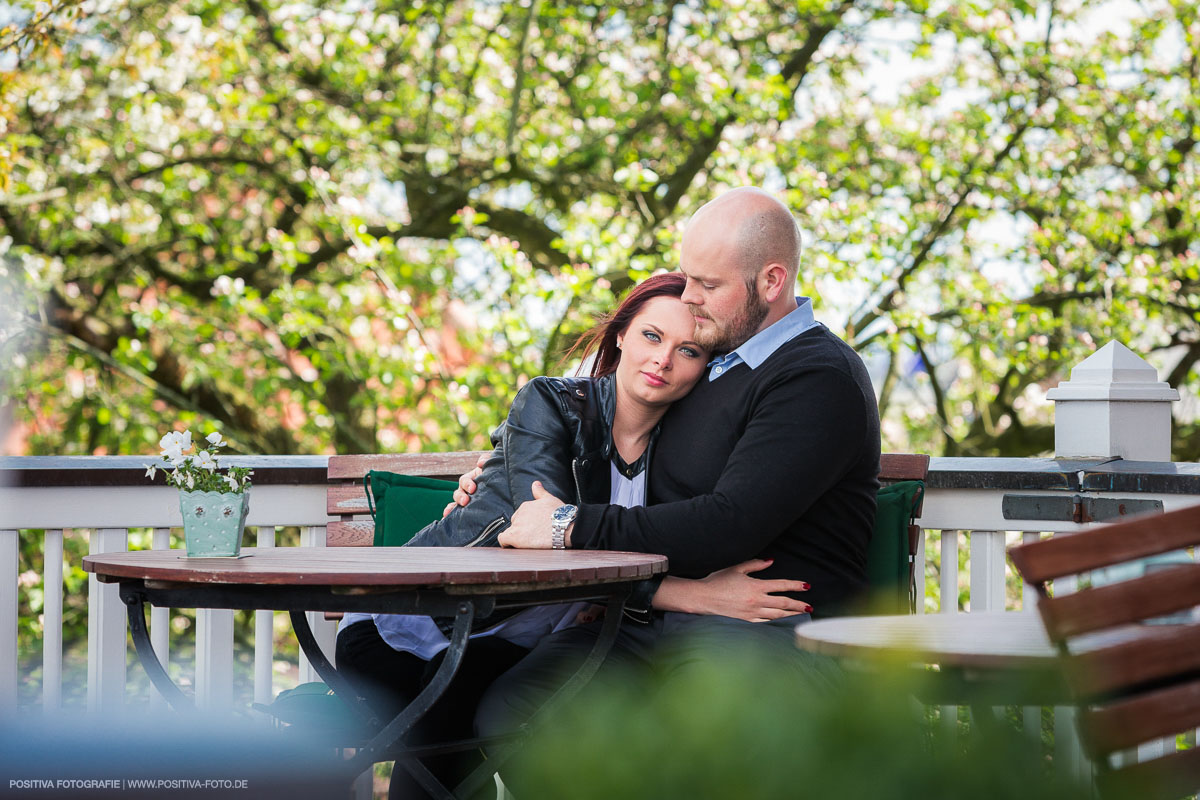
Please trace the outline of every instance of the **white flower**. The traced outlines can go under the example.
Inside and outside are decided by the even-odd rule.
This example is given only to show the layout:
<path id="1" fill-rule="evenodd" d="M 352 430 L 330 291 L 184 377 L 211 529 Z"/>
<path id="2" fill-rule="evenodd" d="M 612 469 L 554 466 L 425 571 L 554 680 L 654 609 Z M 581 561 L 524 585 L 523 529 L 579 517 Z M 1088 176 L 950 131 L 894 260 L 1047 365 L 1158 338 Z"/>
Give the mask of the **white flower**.
<path id="1" fill-rule="evenodd" d="M 176 432 L 170 432 L 163 436 L 159 444 L 162 449 L 162 457 L 169 459 L 177 466 L 182 459 L 182 454 L 192 447 L 190 430 L 182 433 Z"/>
<path id="2" fill-rule="evenodd" d="M 157 467 L 154 465 L 146 465 L 146 471 L 145 476 L 152 480 L 155 478 Z"/>
<path id="3" fill-rule="evenodd" d="M 230 490 L 235 492 L 238 491 L 239 487 L 237 480 L 233 476 L 229 475 L 225 475 L 224 479 L 230 488 Z"/>
<path id="4" fill-rule="evenodd" d="M 186 473 L 184 477 L 188 489 L 190 490 L 194 488 L 194 478 L 192 474 Z"/>
<path id="5" fill-rule="evenodd" d="M 224 447 L 227 443 L 222 439 L 222 435 L 218 432 L 212 432 L 206 439 L 213 447 Z"/>
<path id="6" fill-rule="evenodd" d="M 205 469 L 211 472 L 216 469 L 217 465 L 215 460 L 211 454 L 205 450 L 200 450 L 195 457 L 195 465 L 199 468 Z"/>

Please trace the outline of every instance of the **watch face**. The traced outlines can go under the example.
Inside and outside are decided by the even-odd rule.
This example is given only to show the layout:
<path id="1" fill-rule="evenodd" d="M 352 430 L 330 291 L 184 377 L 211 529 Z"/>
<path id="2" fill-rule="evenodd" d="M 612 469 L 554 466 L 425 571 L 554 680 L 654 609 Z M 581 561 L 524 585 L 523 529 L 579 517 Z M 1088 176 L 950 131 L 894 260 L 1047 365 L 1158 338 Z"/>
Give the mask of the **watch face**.
<path id="1" fill-rule="evenodd" d="M 572 519 L 576 510 L 574 506 L 568 505 L 564 505 L 556 508 L 552 515 L 552 520 L 557 521 L 563 521 Z"/>

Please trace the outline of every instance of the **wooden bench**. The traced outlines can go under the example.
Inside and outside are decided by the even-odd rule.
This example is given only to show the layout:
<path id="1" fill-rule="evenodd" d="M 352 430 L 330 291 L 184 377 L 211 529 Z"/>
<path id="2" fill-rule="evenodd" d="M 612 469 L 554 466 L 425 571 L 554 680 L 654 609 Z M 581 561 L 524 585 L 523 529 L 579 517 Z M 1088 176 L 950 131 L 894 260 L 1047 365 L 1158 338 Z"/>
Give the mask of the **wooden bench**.
<path id="1" fill-rule="evenodd" d="M 327 546 L 369 546 L 373 544 L 374 524 L 370 517 L 362 480 L 370 470 L 377 470 L 456 481 L 459 476 L 475 467 L 480 457 L 491 451 L 454 451 L 442 453 L 415 453 L 330 456 L 328 464 L 327 512 L 331 519 L 327 526 Z M 925 480 L 931 456 L 920 454 L 887 454 L 881 455 L 880 481 L 884 484 L 907 480 Z M 920 528 L 915 526 L 910 533 L 910 553 L 915 555 Z"/>
<path id="2" fill-rule="evenodd" d="M 327 493 L 327 513 L 332 519 L 327 525 L 327 546 L 373 546 L 374 524 L 371 518 L 363 485 L 363 477 L 373 469 L 409 475 L 457 481 L 459 476 L 475 467 L 480 456 L 491 451 L 454 451 L 456 452 L 354 455 L 333 456 L 329 458 L 327 470 L 329 485 Z"/>
<path id="3" fill-rule="evenodd" d="M 331 456 L 328 463 L 327 513 L 332 518 L 327 524 L 327 547 L 372 546 L 374 538 L 374 524 L 370 517 L 362 480 L 369 471 L 376 470 L 456 481 L 460 475 L 474 468 L 484 451 L 453 451 L 455 452 L 355 455 Z M 921 454 L 887 454 L 881 456 L 880 481 L 885 484 L 911 480 L 925 481 L 931 457 Z M 910 607 L 917 599 L 911 595 L 915 577 L 914 570 L 922 532 L 917 524 L 908 527 L 906 545 L 909 567 Z"/>

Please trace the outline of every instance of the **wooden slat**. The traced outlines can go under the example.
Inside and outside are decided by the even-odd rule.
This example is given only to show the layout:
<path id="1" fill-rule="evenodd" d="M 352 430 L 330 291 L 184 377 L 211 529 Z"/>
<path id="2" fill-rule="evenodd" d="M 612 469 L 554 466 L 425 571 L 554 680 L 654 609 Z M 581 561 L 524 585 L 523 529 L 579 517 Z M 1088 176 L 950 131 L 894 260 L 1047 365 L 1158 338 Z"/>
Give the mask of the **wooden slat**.
<path id="1" fill-rule="evenodd" d="M 365 492 L 361 483 L 356 484 L 341 484 L 329 486 L 327 492 L 327 513 L 332 517 L 351 515 L 366 515 L 370 512 Z"/>
<path id="2" fill-rule="evenodd" d="M 1081 653 L 1069 657 L 1069 668 L 1073 684 L 1082 697 L 1092 697 L 1125 686 L 1142 685 L 1172 677 L 1200 671 L 1200 624 L 1184 625 L 1142 625 L 1135 638 L 1117 646 Z"/>
<path id="3" fill-rule="evenodd" d="M 457 452 L 434 453 L 377 454 L 330 456 L 328 464 L 328 480 L 361 480 L 366 473 L 374 469 L 412 475 L 454 480 L 475 467 L 480 457 L 490 451 L 455 451 Z"/>
<path id="4" fill-rule="evenodd" d="M 1200 504 L 1165 514 L 1151 514 L 1080 533 L 1056 536 L 1042 541 L 1015 546 L 1009 550 L 1012 561 L 1027 582 L 1038 583 L 1067 575 L 1075 574 L 1183 548 L 1200 543 Z"/>
<path id="5" fill-rule="evenodd" d="M 927 475 L 931 456 L 919 454 L 883 453 L 880 457 L 880 472 L 879 477 L 881 481 L 925 480 Z"/>
<path id="6" fill-rule="evenodd" d="M 356 521 L 332 521 L 326 524 L 326 547 L 369 547 L 374 545 L 374 522 L 370 520 Z"/>
<path id="7" fill-rule="evenodd" d="M 327 496 L 327 513 L 331 516 L 368 513 L 368 508 L 361 482 L 362 476 L 373 469 L 456 481 L 460 475 L 473 469 L 485 451 L 461 451 L 460 452 L 356 455 L 331 456 L 329 460 L 328 480 L 344 482 L 330 486 Z M 925 480 L 931 457 L 921 454 L 888 454 L 881 455 L 880 480 L 887 482 L 906 480 Z"/>
<path id="8" fill-rule="evenodd" d="M 1200 564 L 1186 564 L 1169 567 L 1139 578 L 1098 587 L 1092 587 L 1059 597 L 1040 599 L 1038 607 L 1051 639 L 1057 640 L 1188 609 L 1200 604 Z"/>
<path id="9" fill-rule="evenodd" d="M 1200 681 L 1145 693 L 1129 699 L 1115 702 L 1105 706 L 1083 710 L 1080 715 L 1080 729 L 1093 753 L 1106 754 L 1133 747 L 1144 742 L 1185 731 L 1200 725 Z"/>
<path id="10" fill-rule="evenodd" d="M 1178 798 L 1194 794 L 1200 784 L 1200 746 L 1143 762 L 1112 771 L 1102 771 L 1097 777 L 1097 786 L 1102 797 L 1127 798 L 1147 798 L 1151 797 Z"/>

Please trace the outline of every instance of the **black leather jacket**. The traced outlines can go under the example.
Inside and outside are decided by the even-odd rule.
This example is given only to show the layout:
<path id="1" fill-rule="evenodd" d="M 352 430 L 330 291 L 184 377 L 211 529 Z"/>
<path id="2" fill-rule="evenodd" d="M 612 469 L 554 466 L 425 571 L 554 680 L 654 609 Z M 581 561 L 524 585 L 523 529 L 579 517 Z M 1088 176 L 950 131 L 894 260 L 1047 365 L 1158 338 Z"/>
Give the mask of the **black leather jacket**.
<path id="1" fill-rule="evenodd" d="M 532 497 L 531 483 L 538 479 L 551 494 L 570 503 L 609 503 L 611 488 L 609 461 L 613 453 L 612 426 L 615 409 L 615 375 L 598 379 L 535 377 L 517 393 L 506 420 L 491 436 L 494 449 L 485 463 L 470 503 L 420 530 L 405 546 L 498 546 L 497 538 L 509 525 L 515 508 Z M 648 616 L 651 600 L 660 582 L 660 578 L 642 582 L 627 603 L 627 609 L 635 619 Z M 658 433 L 656 428 L 648 447 L 652 449 Z"/>

